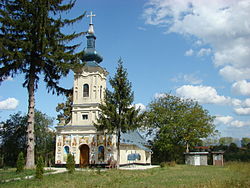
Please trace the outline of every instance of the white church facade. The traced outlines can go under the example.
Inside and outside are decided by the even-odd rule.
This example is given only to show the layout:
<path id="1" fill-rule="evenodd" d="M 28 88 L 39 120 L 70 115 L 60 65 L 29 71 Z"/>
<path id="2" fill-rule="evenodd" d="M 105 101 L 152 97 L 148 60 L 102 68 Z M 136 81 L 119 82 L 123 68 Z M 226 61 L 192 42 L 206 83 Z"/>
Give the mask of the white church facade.
<path id="1" fill-rule="evenodd" d="M 87 46 L 84 51 L 84 54 L 81 60 L 84 64 L 81 70 L 75 70 L 74 73 L 73 101 L 71 121 L 66 125 L 61 122 L 56 128 L 56 140 L 55 164 L 59 166 L 66 164 L 67 156 L 70 153 L 74 155 L 76 165 L 82 166 L 95 165 L 107 165 L 113 162 L 117 161 L 117 146 L 116 148 L 117 138 L 115 134 L 107 134 L 104 132 L 97 131 L 94 125 L 96 122 L 99 114 L 101 113 L 98 107 L 102 102 L 106 88 L 106 79 L 108 72 L 98 64 L 102 61 L 102 57 L 95 51 L 95 42 L 96 38 L 94 34 L 94 30 L 92 22 L 92 18 L 93 14 L 91 12 L 90 19 L 91 17 L 87 37 Z M 133 163 L 140 164 L 151 164 L 151 150 L 146 147 L 146 143 L 137 130 L 132 132 L 124 133 L 121 134 L 120 157 L 120 165 L 124 165 Z"/>

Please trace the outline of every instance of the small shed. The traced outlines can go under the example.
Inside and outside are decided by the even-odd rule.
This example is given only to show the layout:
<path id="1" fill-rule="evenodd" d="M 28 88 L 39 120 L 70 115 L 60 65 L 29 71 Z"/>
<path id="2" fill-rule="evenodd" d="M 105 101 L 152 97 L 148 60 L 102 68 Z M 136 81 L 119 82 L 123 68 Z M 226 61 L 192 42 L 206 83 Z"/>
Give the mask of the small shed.
<path id="1" fill-rule="evenodd" d="M 208 158 L 208 156 L 209 152 L 187 152 L 189 153 L 184 153 L 185 155 L 185 163 L 189 165 L 193 165 L 197 166 L 204 165 L 209 165 L 207 164 Z"/>
<path id="2" fill-rule="evenodd" d="M 215 152 L 211 152 L 213 161 L 213 165 L 219 166 L 223 166 L 224 165 L 223 158 L 224 151 L 217 151 Z"/>

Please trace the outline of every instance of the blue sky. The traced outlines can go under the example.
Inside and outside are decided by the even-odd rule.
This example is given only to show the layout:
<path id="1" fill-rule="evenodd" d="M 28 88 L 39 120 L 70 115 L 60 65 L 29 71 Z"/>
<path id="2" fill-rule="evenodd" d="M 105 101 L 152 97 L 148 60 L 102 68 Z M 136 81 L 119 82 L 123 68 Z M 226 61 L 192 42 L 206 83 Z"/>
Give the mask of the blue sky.
<path id="1" fill-rule="evenodd" d="M 73 18 L 85 11 L 92 11 L 97 15 L 93 19 L 95 33 L 97 37 L 96 46 L 97 51 L 105 58 L 101 65 L 113 76 L 117 65 L 117 61 L 121 57 L 128 72 L 129 79 L 132 83 L 135 96 L 135 104 L 144 107 L 156 97 L 161 97 L 163 92 L 170 92 L 181 97 L 194 98 L 208 110 L 211 115 L 217 116 L 215 123 L 222 136 L 245 137 L 250 137 L 250 18 L 250 0 L 215 0 L 207 4 L 205 0 L 128 0 L 124 1 L 110 0 L 78 0 L 73 10 L 65 16 Z M 7 78 L 0 86 L 0 120 L 6 120 L 9 115 L 19 111 L 27 113 L 27 90 L 22 88 L 23 74 L 12 78 Z M 52 117 L 56 117 L 57 114 L 55 110 L 57 103 L 65 101 L 65 97 L 48 94 L 42 82 L 40 82 L 36 95 L 36 108 Z M 85 17 L 82 21 L 64 31 L 88 31 L 89 18 Z M 70 88 L 73 83 L 73 72 L 61 81 L 62 86 Z M 78 51 L 82 50 L 86 45 L 86 40 L 84 36 L 76 41 L 82 43 Z"/>

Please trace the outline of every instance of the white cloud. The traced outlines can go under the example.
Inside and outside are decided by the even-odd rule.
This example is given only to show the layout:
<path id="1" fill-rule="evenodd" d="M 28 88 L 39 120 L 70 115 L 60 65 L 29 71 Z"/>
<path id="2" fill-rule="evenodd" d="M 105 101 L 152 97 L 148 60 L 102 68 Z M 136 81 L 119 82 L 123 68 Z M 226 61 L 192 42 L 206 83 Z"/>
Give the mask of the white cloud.
<path id="1" fill-rule="evenodd" d="M 237 101 L 233 104 L 235 105 L 233 106 L 237 106 L 237 108 L 234 108 L 234 112 L 238 115 L 250 115 L 250 98 L 248 98 L 242 101 L 238 100 L 239 99 L 234 99 L 239 101 Z"/>
<path id="2" fill-rule="evenodd" d="M 195 43 L 196 46 L 200 46 L 204 43 L 200 40 L 197 40 Z"/>
<path id="3" fill-rule="evenodd" d="M 190 49 L 185 52 L 185 56 L 192 56 L 194 53 L 195 52 L 191 49 Z"/>
<path id="4" fill-rule="evenodd" d="M 231 102 L 233 106 L 241 106 L 242 105 L 242 101 L 238 99 L 231 99 Z"/>
<path id="5" fill-rule="evenodd" d="M 246 121 L 242 121 L 237 120 L 233 121 L 229 124 L 234 127 L 239 127 L 250 126 L 250 121 L 244 122 Z"/>
<path id="6" fill-rule="evenodd" d="M 174 78 L 171 79 L 171 81 L 176 82 L 186 82 L 192 84 L 200 84 L 204 81 L 203 80 L 198 78 L 196 75 L 196 73 L 192 73 L 194 74 L 179 74 Z"/>
<path id="7" fill-rule="evenodd" d="M 250 107 L 250 98 L 245 99 L 242 103 L 242 106 L 245 107 Z"/>
<path id="8" fill-rule="evenodd" d="M 231 116 L 216 116 L 215 120 L 215 124 L 221 124 L 221 123 L 226 125 L 226 124 L 230 123 L 233 119 L 233 117 Z"/>
<path id="9" fill-rule="evenodd" d="M 181 96 L 181 97 L 194 99 L 203 104 L 221 104 L 225 105 L 227 104 L 231 104 L 231 100 L 232 101 L 230 97 L 226 97 L 224 96 L 218 95 L 217 90 L 212 87 L 208 86 L 204 86 L 200 85 L 201 86 L 186 85 L 184 85 L 176 89 L 176 91 L 177 95 Z"/>
<path id="10" fill-rule="evenodd" d="M 234 110 L 236 114 L 241 115 L 250 115 L 250 108 L 235 108 Z"/>
<path id="11" fill-rule="evenodd" d="M 140 111 L 143 112 L 146 110 L 146 106 L 145 105 L 141 103 L 136 103 L 138 104 L 134 104 L 135 108 L 138 109 L 140 108 Z"/>
<path id="12" fill-rule="evenodd" d="M 232 87 L 232 91 L 236 94 L 245 95 L 249 95 L 250 97 L 250 82 L 247 82 L 246 80 L 243 80 L 239 81 L 233 84 Z"/>
<path id="13" fill-rule="evenodd" d="M 246 79 L 250 79 L 250 68 L 236 68 L 232 66 L 227 66 L 223 67 L 223 68 L 219 70 L 219 74 L 223 76 L 226 80 L 230 81 L 230 82 L 243 80 Z"/>
<path id="14" fill-rule="evenodd" d="M 162 98 L 166 96 L 166 94 L 164 93 L 155 93 L 154 98 L 158 99 L 156 98 Z"/>
<path id="15" fill-rule="evenodd" d="M 201 48 L 197 54 L 197 56 L 201 57 L 204 56 L 210 55 L 212 51 L 210 48 Z"/>
<path id="16" fill-rule="evenodd" d="M 8 99 L 1 101 L 0 102 L 0 110 L 12 110 L 16 109 L 17 105 L 18 107 L 19 101 L 17 99 L 13 98 L 8 98 Z"/>
<path id="17" fill-rule="evenodd" d="M 142 31 L 146 31 L 146 28 L 142 27 L 138 26 L 140 27 L 137 27 L 137 29 Z"/>
<path id="18" fill-rule="evenodd" d="M 198 41 L 202 41 L 203 45 L 207 44 L 211 47 L 214 54 L 213 59 L 215 66 L 220 67 L 220 74 L 226 79 L 230 81 L 237 81 L 245 79 L 250 79 L 250 20 L 250 0 L 217 0 L 209 3 L 203 0 L 149 0 L 145 7 L 143 15 L 145 19 L 146 24 L 156 25 L 166 27 L 166 33 L 172 33 L 170 32 L 178 33 L 182 35 L 187 35 L 194 36 Z"/>
<path id="19" fill-rule="evenodd" d="M 184 77 L 183 78 L 185 82 L 188 82 L 192 84 L 200 84 L 204 81 L 198 78 L 193 74 L 186 74 L 182 76 Z"/>

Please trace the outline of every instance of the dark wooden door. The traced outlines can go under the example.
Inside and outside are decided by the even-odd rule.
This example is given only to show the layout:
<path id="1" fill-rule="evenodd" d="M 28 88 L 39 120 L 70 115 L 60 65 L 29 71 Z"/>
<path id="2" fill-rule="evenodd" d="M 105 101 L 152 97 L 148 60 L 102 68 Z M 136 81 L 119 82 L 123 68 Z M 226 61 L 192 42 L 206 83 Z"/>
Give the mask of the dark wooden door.
<path id="1" fill-rule="evenodd" d="M 89 165 L 89 149 L 88 145 L 84 145 L 86 144 L 80 146 L 80 167 L 85 167 Z"/>

